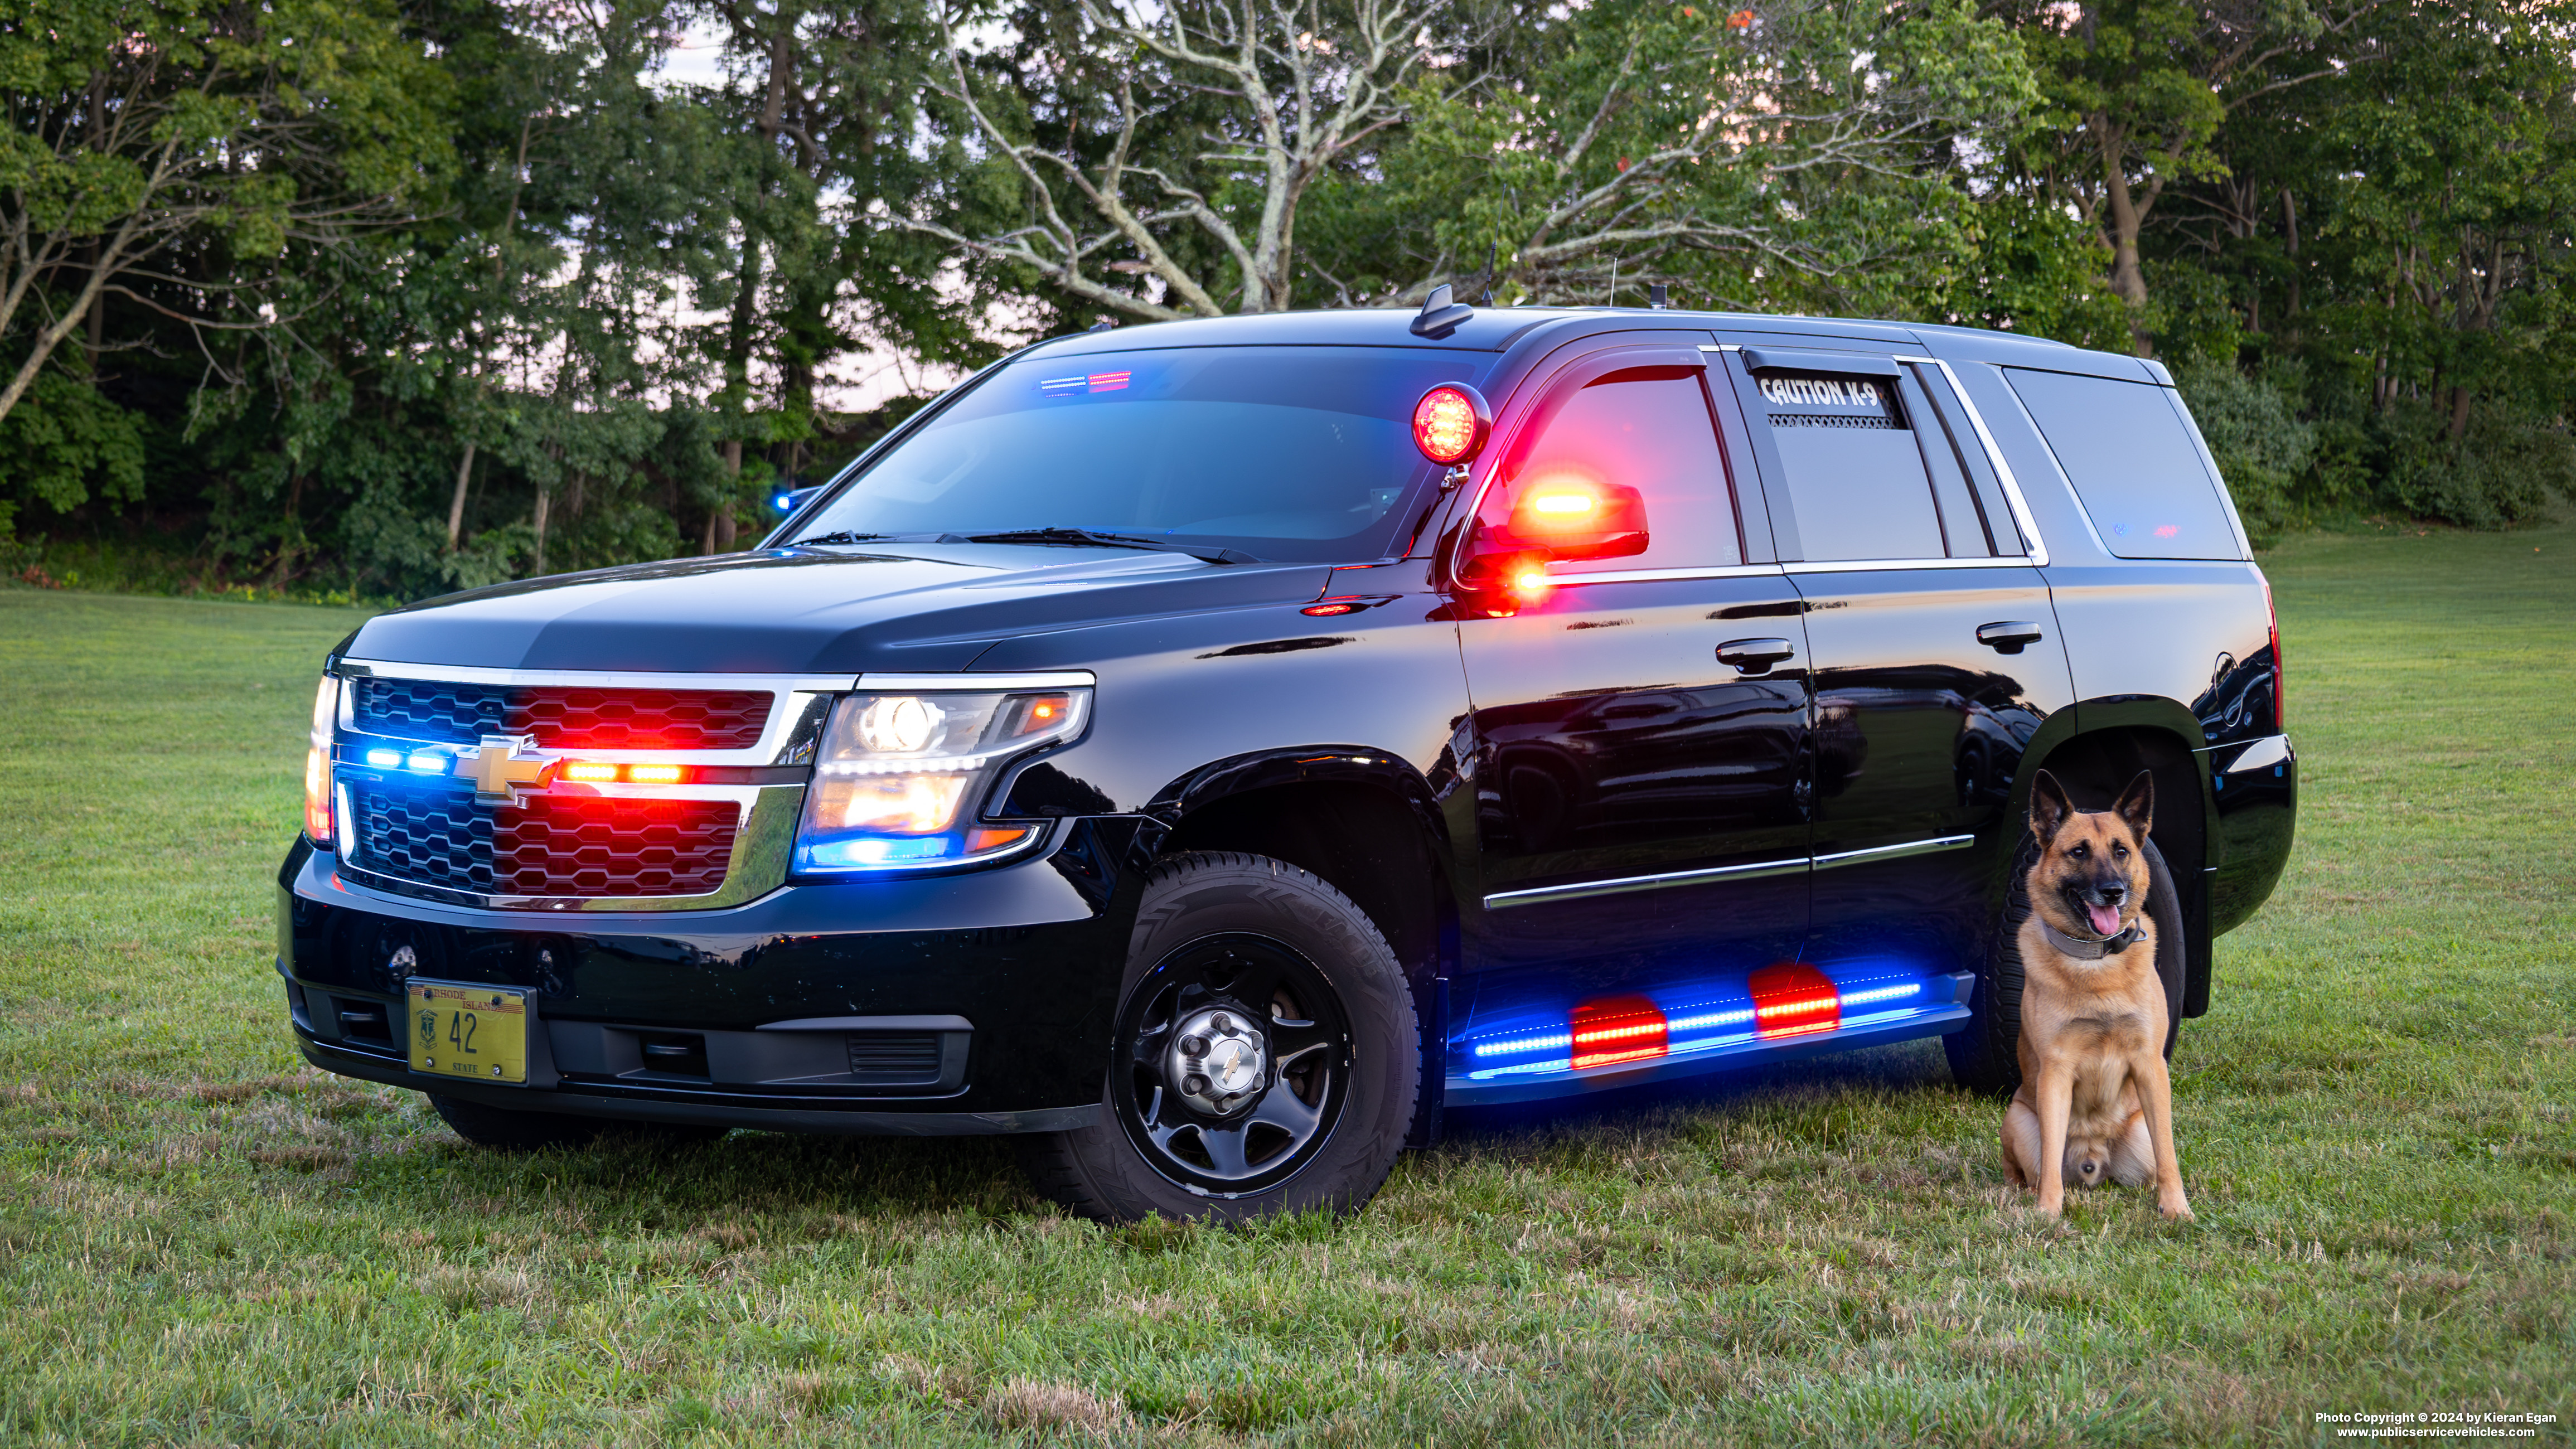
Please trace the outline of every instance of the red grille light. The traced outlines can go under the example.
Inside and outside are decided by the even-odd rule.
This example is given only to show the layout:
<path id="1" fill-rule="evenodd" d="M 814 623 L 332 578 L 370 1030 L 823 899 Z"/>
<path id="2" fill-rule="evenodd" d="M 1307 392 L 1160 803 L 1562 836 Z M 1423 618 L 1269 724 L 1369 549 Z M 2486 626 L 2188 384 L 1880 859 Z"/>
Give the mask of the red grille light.
<path id="1" fill-rule="evenodd" d="M 1412 415 L 1413 436 L 1421 452 L 1431 460 L 1442 465 L 1455 465 L 1473 459 L 1484 445 L 1492 425 L 1492 412 L 1480 394 L 1463 384 L 1444 384 L 1427 391 L 1417 403 Z"/>

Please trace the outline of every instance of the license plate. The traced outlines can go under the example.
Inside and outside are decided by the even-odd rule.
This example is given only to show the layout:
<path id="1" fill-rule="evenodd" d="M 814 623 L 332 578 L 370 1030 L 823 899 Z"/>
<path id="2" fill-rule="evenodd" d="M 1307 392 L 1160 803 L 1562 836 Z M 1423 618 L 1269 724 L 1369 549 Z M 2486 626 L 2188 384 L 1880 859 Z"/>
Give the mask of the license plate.
<path id="1" fill-rule="evenodd" d="M 408 983 L 410 1059 L 415 1072 L 520 1085 L 526 1081 L 526 991 L 477 985 L 414 981 Z"/>

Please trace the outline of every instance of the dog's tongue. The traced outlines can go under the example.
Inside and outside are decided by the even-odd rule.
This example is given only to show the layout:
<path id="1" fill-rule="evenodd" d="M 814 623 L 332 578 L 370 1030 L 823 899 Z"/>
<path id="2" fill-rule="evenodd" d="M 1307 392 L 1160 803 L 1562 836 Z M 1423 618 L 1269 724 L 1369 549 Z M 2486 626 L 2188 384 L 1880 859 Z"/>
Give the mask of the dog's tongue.
<path id="1" fill-rule="evenodd" d="M 2118 911 L 2115 907 L 2103 904 L 2087 904 L 2089 922 L 2098 935 L 2106 938 L 2118 933 L 2120 927 Z"/>

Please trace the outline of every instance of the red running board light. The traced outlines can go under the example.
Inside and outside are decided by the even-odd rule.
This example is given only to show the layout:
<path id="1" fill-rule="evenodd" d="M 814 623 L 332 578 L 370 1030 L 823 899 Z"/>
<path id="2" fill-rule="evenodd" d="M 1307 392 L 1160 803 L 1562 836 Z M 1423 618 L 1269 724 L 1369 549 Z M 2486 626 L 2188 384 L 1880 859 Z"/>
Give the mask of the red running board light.
<path id="1" fill-rule="evenodd" d="M 1840 999 L 1836 986 L 1815 967 L 1803 962 L 1788 962 L 1763 968 L 1750 975 L 1749 987 L 1754 1002 L 1758 1034 L 1765 1039 L 1837 1030 L 1840 1024 Z"/>
<path id="2" fill-rule="evenodd" d="M 1577 1005 L 1570 1014 L 1572 1045 L 1571 1065 L 1576 1069 L 1664 1056 L 1668 1049 L 1667 1020 L 1663 1011 L 1643 995 L 1627 995 L 1597 999 Z"/>

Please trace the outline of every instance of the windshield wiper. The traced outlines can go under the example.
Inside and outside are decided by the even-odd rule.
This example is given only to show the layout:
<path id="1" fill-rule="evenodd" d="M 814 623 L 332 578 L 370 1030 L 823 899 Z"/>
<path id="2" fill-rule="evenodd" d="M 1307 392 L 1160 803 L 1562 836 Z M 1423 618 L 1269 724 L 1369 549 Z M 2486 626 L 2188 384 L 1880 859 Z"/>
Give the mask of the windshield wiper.
<path id="1" fill-rule="evenodd" d="M 893 535 L 873 533 L 857 533 L 844 530 L 838 530 L 796 540 L 789 546 L 840 545 L 889 540 Z"/>
<path id="2" fill-rule="evenodd" d="M 1078 528 L 1049 527 L 967 535 L 948 535 L 953 540 L 982 543 L 1028 543 L 1082 546 L 1117 547 L 1183 553 L 1211 564 L 1226 565 L 1260 563 L 1259 558 L 1235 549 L 1196 547 L 1154 538 L 1102 532 Z"/>

